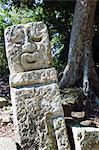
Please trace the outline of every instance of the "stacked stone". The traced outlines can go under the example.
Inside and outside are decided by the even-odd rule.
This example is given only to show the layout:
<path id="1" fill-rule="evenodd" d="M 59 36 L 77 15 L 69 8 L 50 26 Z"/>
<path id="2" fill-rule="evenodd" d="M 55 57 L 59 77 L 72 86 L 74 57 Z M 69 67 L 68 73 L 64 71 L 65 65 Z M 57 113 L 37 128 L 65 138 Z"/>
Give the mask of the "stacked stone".
<path id="1" fill-rule="evenodd" d="M 8 60 L 8 63 L 10 71 L 10 78 L 11 96 L 13 108 L 14 121 L 16 137 L 16 142 L 20 145 L 22 149 L 27 150 L 70 150 L 65 122 L 63 111 L 61 103 L 61 99 L 57 82 L 57 77 L 56 70 L 52 66 L 52 60 L 50 47 L 48 33 L 46 25 L 42 22 L 37 22 L 33 23 L 24 24 L 9 26 L 5 31 L 5 38 L 6 52 Z"/>

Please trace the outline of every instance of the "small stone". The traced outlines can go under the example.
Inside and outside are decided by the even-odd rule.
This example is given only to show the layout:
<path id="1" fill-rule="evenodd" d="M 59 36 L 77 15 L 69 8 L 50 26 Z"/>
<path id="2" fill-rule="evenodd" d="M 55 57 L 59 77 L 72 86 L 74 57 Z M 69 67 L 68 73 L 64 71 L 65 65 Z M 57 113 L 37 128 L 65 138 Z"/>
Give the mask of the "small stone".
<path id="1" fill-rule="evenodd" d="M 9 103 L 4 97 L 0 97 L 0 108 L 1 108 L 8 105 Z"/>
<path id="2" fill-rule="evenodd" d="M 4 116 L 2 119 L 2 123 L 3 125 L 6 124 L 11 123 L 11 119 L 10 116 Z"/>
<path id="3" fill-rule="evenodd" d="M 75 101 L 74 97 L 70 96 L 72 97 L 62 98 L 62 104 L 64 105 L 71 104 L 75 104 L 76 100 Z"/>
<path id="4" fill-rule="evenodd" d="M 79 123 L 84 126 L 89 126 L 93 124 L 92 120 L 86 120 Z"/>
<path id="5" fill-rule="evenodd" d="M 80 112 L 76 112 L 72 111 L 71 114 L 72 117 L 77 118 L 84 118 L 85 114 L 85 112 L 84 111 Z"/>

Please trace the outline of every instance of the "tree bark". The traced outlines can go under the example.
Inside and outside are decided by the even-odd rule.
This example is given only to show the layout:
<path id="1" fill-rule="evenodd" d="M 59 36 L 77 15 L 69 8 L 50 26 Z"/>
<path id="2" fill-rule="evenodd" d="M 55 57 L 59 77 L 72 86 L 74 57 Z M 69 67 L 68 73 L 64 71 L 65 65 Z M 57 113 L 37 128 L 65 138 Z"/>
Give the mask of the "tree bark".
<path id="1" fill-rule="evenodd" d="M 87 15 L 86 28 L 86 35 L 84 39 L 85 39 L 84 44 L 84 49 L 83 54 L 84 52 L 83 63 L 83 90 L 86 96 L 87 95 L 88 95 L 91 88 L 92 91 L 91 82 L 92 82 L 90 77 L 93 76 L 93 72 L 94 73 L 96 78 L 97 75 L 95 69 L 95 67 L 93 59 L 92 45 L 93 33 L 93 27 L 95 15 L 96 4 L 96 0 L 93 1 L 87 0 L 87 13 L 86 11 Z"/>
<path id="2" fill-rule="evenodd" d="M 96 0 L 77 0 L 75 10 L 73 23 L 70 40 L 69 49 L 68 60 L 67 65 L 64 71 L 63 76 L 59 84 L 61 89 L 68 86 L 76 86 L 78 83 L 79 82 L 82 84 L 84 92 L 87 95 L 89 93 L 89 89 L 92 88 L 92 89 L 94 88 L 99 94 L 99 84 L 96 84 L 94 83 L 97 81 L 99 83 L 99 80 L 96 73 L 93 59 L 92 48 L 92 43 L 93 25 L 95 13 L 96 4 Z"/>
<path id="3" fill-rule="evenodd" d="M 82 75 L 82 65 L 83 51 L 84 41 L 86 26 L 87 15 L 86 11 L 87 13 L 86 5 L 84 3 L 85 0 L 81 1 L 83 0 L 77 0 L 75 10 L 73 23 L 72 28 L 70 40 L 69 49 L 68 60 L 66 68 L 65 68 L 63 76 L 60 82 L 60 87 L 63 88 L 66 86 L 69 86 L 74 85 L 78 82 Z"/>

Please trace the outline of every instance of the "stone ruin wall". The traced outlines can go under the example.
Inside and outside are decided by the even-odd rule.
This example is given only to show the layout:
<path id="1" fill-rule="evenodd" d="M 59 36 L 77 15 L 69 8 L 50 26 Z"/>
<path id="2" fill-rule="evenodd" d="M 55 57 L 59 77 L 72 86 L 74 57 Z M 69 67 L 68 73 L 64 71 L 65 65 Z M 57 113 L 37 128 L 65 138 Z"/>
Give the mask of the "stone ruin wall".
<path id="1" fill-rule="evenodd" d="M 52 59 L 49 38 L 48 33 L 46 25 L 42 22 L 35 22 L 33 23 L 21 24 L 8 27 L 5 31 L 5 37 L 6 53 L 8 61 L 10 72 L 10 81 L 11 95 L 13 110 L 14 122 L 16 137 L 16 142 L 20 145 L 22 149 L 27 150 L 70 150 L 70 146 L 68 140 L 67 132 L 62 105 L 61 104 L 61 99 L 60 95 L 59 90 L 56 71 L 52 66 Z"/>

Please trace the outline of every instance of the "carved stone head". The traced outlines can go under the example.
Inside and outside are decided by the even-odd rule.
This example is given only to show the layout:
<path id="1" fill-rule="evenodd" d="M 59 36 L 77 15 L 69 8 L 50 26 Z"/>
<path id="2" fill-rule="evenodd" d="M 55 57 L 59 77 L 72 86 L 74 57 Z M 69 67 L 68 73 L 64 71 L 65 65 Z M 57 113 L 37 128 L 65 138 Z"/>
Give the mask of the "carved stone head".
<path id="1" fill-rule="evenodd" d="M 5 31 L 5 37 L 6 53 L 7 55 L 10 72 L 12 74 L 34 70 L 38 69 L 47 68 L 51 66 L 52 65 L 52 61 L 51 52 L 50 46 L 48 33 L 46 25 L 42 22 L 33 22 L 31 23 L 15 25 L 12 26 L 7 28 Z"/>

